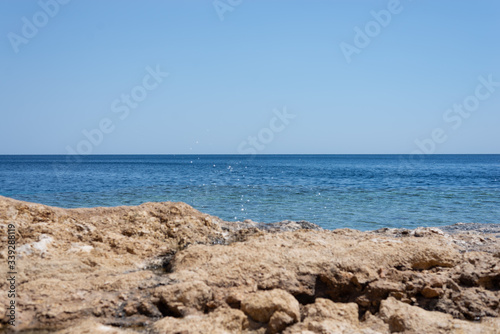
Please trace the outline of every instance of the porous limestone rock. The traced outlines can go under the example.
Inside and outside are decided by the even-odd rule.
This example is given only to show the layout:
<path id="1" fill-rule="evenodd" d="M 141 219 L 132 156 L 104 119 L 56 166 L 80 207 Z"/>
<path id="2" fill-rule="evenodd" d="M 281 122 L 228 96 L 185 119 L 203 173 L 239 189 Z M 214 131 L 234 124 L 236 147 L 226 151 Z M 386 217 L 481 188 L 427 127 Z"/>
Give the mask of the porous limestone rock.
<path id="1" fill-rule="evenodd" d="M 398 332 L 409 333 L 500 333 L 500 239 L 495 229 L 483 227 L 482 234 L 473 233 L 470 226 L 461 233 L 460 226 L 449 229 L 423 228 L 413 231 L 392 229 L 364 232 L 347 229 L 328 231 L 306 222 L 282 222 L 274 225 L 251 222 L 228 222 L 202 213 L 183 203 L 148 203 L 133 207 L 77 209 L 62 209 L 0 197 L 0 269 L 0 277 L 7 276 L 7 225 L 15 224 L 17 253 L 16 266 L 16 331 L 40 330 L 61 333 L 363 333 L 368 334 Z M 3 292 L 0 296 L 0 330 L 10 331 L 5 306 L 10 302 Z M 8 281 L 0 280 L 0 290 L 6 292 Z"/>

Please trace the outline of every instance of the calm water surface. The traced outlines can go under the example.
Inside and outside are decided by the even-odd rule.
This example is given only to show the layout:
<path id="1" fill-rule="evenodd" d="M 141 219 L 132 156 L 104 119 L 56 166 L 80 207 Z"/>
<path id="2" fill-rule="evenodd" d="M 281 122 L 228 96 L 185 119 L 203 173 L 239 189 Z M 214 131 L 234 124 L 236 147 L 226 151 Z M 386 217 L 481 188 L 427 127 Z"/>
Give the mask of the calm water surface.
<path id="1" fill-rule="evenodd" d="M 412 160 L 407 156 L 390 155 L 256 156 L 207 155 L 203 156 L 143 155 L 123 156 L 86 156 L 75 162 L 75 157 L 57 156 L 0 156 L 0 195 L 66 208 L 126 205 L 135 205 L 152 201 L 180 201 L 185 202 L 204 212 L 218 216 L 226 220 L 240 220 L 249 219 L 262 222 L 273 222 L 287 219 L 311 221 L 329 229 L 348 227 L 365 230 L 386 227 L 442 226 L 459 222 L 500 223 L 500 155 L 434 155 Z"/>

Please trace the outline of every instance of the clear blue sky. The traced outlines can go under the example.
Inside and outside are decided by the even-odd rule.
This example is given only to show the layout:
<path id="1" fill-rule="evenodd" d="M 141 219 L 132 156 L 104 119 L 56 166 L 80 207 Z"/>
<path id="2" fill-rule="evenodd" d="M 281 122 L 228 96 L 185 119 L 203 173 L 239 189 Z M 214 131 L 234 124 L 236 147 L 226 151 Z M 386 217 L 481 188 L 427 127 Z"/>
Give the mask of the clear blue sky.
<path id="1" fill-rule="evenodd" d="M 398 6 L 391 1 L 247 0 L 222 0 L 218 3 L 219 15 L 212 1 L 126 0 L 73 0 L 56 8 L 52 0 L 40 0 L 53 17 L 43 11 L 38 1 L 18 0 L 0 0 L 0 154 L 66 154 L 69 148 L 95 154 L 185 154 L 242 153 L 253 147 L 260 153 L 410 153 L 419 148 L 414 140 L 421 140 L 431 153 L 500 153 L 500 84 L 483 87 L 478 77 L 500 82 L 500 4 L 499 0 L 470 1 L 401 0 Z M 341 45 L 355 47 L 355 27 L 372 29 L 369 46 L 361 44 L 347 62 Z M 146 92 L 147 96 L 133 109 L 126 106 L 121 94 L 130 94 L 134 88 L 137 97 Z M 375 22 L 371 11 L 379 12 L 389 7 L 394 10 L 390 20 L 381 15 L 384 26 Z M 272 110 L 284 108 L 296 117 L 283 123 Z M 157 83 L 145 69 L 155 70 L 157 66 L 169 75 Z M 448 109 L 464 102 L 473 111 L 462 114 Z M 249 142 L 248 136 L 256 136 L 259 150 Z M 84 129 L 94 135 L 92 144 L 83 133 Z M 92 132 L 104 122 L 105 133 Z M 430 139 L 435 128 L 441 129 L 434 139 Z M 39 26 L 37 33 L 30 29 L 36 22 Z M 143 78 L 151 90 L 144 90 Z"/>

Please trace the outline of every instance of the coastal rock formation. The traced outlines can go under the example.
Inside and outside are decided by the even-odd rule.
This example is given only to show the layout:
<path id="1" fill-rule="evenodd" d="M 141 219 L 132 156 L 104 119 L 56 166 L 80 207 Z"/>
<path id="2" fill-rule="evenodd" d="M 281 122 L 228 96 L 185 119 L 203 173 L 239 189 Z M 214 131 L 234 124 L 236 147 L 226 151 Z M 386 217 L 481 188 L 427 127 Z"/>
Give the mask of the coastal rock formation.
<path id="1" fill-rule="evenodd" d="M 328 231 L 308 222 L 284 222 L 273 224 L 262 224 L 250 221 L 228 222 L 200 212 L 183 203 L 148 203 L 134 207 L 78 209 L 61 209 L 0 197 L 0 275 L 7 277 L 8 224 L 15 225 L 16 247 L 16 327 L 8 325 L 9 315 L 5 307 L 10 301 L 5 293 L 0 294 L 0 325 L 7 333 L 14 330 L 41 330 L 60 333 L 371 333 L 500 333 L 500 229 L 477 232 L 468 225 L 449 229 L 421 228 L 414 230 L 388 229 L 366 232 L 345 229 Z M 10 283 L 2 279 L 0 286 L 1 291 L 7 291 Z"/>

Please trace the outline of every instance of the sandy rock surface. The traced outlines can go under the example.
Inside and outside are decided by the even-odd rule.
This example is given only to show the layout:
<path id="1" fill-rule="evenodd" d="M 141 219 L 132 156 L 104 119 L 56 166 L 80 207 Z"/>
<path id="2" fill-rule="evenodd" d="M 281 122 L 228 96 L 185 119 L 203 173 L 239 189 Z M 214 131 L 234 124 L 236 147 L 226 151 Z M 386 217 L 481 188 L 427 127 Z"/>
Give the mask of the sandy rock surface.
<path id="1" fill-rule="evenodd" d="M 0 197 L 0 275 L 7 278 L 7 225 L 16 225 L 17 266 L 16 285 L 16 328 L 8 326 L 7 299 L 8 281 L 0 280 L 0 332 L 28 331 L 34 333 L 366 333 L 500 333 L 500 231 L 487 227 L 480 231 L 469 225 L 454 225 L 448 229 L 420 228 L 415 230 L 391 229 L 363 232 L 347 229 L 327 231 L 307 222 L 284 222 L 273 224 L 260 224 L 252 221 L 228 222 L 200 212 L 183 203 L 148 203 L 134 207 L 78 209 L 61 209 Z"/>

